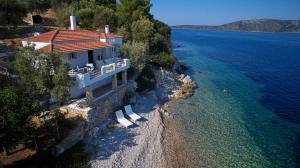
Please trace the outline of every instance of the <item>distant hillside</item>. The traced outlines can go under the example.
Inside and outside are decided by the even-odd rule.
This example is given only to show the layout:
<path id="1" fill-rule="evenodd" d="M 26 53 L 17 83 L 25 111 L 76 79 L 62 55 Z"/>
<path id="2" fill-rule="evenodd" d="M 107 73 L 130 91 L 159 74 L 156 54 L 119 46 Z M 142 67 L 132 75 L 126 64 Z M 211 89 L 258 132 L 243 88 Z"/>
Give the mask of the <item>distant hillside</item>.
<path id="1" fill-rule="evenodd" d="M 192 25 L 182 25 L 174 26 L 171 28 L 186 29 L 210 29 L 221 30 L 242 31 L 248 31 L 269 32 L 300 32 L 300 20 L 285 20 L 265 19 L 260 19 L 258 20 L 244 20 L 230 23 L 218 26 L 212 26 Z"/>

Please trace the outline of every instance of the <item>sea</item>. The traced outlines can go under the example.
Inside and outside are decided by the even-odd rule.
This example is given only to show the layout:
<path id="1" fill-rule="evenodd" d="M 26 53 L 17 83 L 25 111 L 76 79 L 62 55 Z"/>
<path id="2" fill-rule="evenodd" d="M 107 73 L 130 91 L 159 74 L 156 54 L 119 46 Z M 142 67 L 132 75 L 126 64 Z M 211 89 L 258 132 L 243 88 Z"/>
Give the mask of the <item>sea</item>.
<path id="1" fill-rule="evenodd" d="M 186 30 L 172 29 L 173 54 L 181 62 L 188 67 L 187 73 L 197 82 L 198 86 L 193 96 L 187 99 L 172 102 L 174 117 L 186 146 L 189 150 L 188 156 L 194 167 L 221 168 L 293 168 L 300 167 L 300 34 L 294 33 L 272 33 L 250 32 L 238 32 L 207 30 Z"/>

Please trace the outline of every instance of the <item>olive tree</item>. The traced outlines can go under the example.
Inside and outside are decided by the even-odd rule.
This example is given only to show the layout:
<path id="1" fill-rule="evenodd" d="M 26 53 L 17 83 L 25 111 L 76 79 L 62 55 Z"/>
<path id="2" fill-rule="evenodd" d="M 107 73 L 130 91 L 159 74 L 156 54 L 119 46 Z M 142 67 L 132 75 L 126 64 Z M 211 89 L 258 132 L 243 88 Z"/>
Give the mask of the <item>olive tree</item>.
<path id="1" fill-rule="evenodd" d="M 38 103 L 31 100 L 26 97 L 21 93 L 17 93 L 15 89 L 11 88 L 0 89 L 0 141 L 3 149 L 6 153 L 7 149 L 13 148 L 22 140 L 28 137 L 27 131 L 29 130 L 30 125 L 28 125 L 28 118 L 33 115 L 37 115 L 40 111 L 40 107 Z"/>
<path id="2" fill-rule="evenodd" d="M 69 99 L 69 89 L 72 85 L 72 78 L 68 74 L 68 67 L 64 64 L 60 58 L 61 53 L 57 52 L 47 53 L 42 53 L 34 50 L 30 48 L 23 48 L 16 54 L 16 59 L 13 64 L 13 69 L 18 77 L 18 84 L 20 88 L 22 88 L 23 92 L 32 97 L 36 96 L 45 98 L 49 101 L 50 97 L 53 96 L 58 103 L 62 103 Z"/>
<path id="3" fill-rule="evenodd" d="M 140 42 L 132 41 L 134 42 L 124 44 L 120 49 L 121 54 L 125 57 L 128 58 L 130 58 L 131 62 L 133 65 L 133 67 L 140 71 L 143 69 L 146 64 L 147 60 L 149 57 L 149 50 L 147 44 L 143 43 L 144 42 Z"/>
<path id="4" fill-rule="evenodd" d="M 143 18 L 141 19 L 136 21 L 132 23 L 131 27 L 132 35 L 132 39 L 135 41 L 147 43 L 149 43 L 154 32 L 154 25 L 149 19 Z"/>
<path id="5" fill-rule="evenodd" d="M 78 17 L 79 23 L 82 28 L 89 29 L 93 29 L 94 27 L 93 20 L 94 22 L 94 14 L 95 14 L 93 9 L 89 8 L 83 8 L 78 11 Z"/>
<path id="6" fill-rule="evenodd" d="M 56 8 L 58 9 L 55 9 L 55 14 L 56 12 L 55 17 L 56 15 L 55 20 L 56 25 L 60 27 L 67 28 L 70 24 L 69 19 L 70 15 L 74 15 L 75 13 L 75 7 L 74 5 L 70 5 L 63 3 L 64 4 L 60 4 L 62 5 Z"/>
<path id="7" fill-rule="evenodd" d="M 24 17 L 25 17 L 27 13 L 27 10 L 25 2 L 20 0 L 0 0 L 0 25 L 4 25 L 7 26 L 8 30 L 10 30 L 10 26 L 16 26 L 22 23 L 23 16 Z"/>
<path id="8" fill-rule="evenodd" d="M 111 9 L 103 6 L 100 6 L 95 9 L 94 20 L 94 22 L 93 22 L 95 26 L 99 28 L 103 28 L 105 25 L 109 25 L 114 28 L 115 28 L 116 24 L 116 18 L 114 10 Z"/>

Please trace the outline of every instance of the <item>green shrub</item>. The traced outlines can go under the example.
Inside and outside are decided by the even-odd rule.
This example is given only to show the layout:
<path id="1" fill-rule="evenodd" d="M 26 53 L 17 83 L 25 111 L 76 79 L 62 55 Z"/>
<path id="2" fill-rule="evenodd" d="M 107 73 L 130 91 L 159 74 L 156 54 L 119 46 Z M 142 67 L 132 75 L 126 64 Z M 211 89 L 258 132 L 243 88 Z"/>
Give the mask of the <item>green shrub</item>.
<path id="1" fill-rule="evenodd" d="M 158 64 L 158 65 L 163 67 L 166 68 L 172 68 L 173 65 L 175 61 L 175 57 L 174 57 L 169 54 L 165 52 L 162 52 L 157 55 L 153 56 L 153 63 Z"/>
<path id="2" fill-rule="evenodd" d="M 143 69 L 136 82 L 137 82 L 138 87 L 137 90 L 139 92 L 148 91 L 154 89 L 156 82 L 155 76 L 153 72 L 149 66 L 147 66 L 144 68 Z"/>

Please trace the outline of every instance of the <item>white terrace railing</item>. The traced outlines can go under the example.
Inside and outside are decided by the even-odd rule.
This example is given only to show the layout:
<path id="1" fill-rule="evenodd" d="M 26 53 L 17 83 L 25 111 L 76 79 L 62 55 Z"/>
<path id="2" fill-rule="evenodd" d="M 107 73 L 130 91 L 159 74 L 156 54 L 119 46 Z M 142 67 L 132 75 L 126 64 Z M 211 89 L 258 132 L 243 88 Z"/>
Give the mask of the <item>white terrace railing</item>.
<path id="1" fill-rule="evenodd" d="M 121 59 L 120 61 L 116 63 L 112 63 L 107 65 L 102 66 L 101 68 L 96 70 L 84 73 L 80 73 L 72 74 L 76 76 L 76 81 L 79 87 L 82 88 L 83 88 L 101 80 L 102 80 L 113 75 L 129 68 L 130 66 L 130 60 L 128 59 Z"/>

